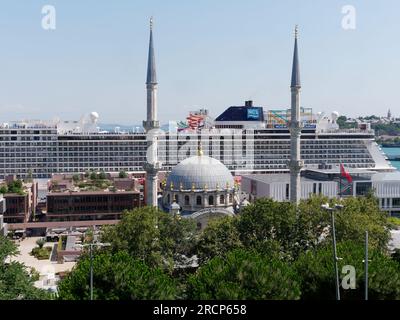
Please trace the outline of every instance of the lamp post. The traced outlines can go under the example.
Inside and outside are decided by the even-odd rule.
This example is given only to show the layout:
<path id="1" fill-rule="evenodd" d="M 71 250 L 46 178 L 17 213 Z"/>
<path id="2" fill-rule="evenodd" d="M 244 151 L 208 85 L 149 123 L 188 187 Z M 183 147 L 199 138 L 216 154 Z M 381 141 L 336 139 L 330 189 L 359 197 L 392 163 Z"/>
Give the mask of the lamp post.
<path id="1" fill-rule="evenodd" d="M 93 242 L 95 243 L 90 243 L 81 245 L 77 245 L 77 247 L 89 247 L 90 261 L 90 300 L 93 300 L 93 247 L 106 247 L 112 245 L 109 243 Z"/>
<path id="2" fill-rule="evenodd" d="M 368 231 L 366 231 L 365 234 L 365 259 L 363 260 L 365 269 L 365 300 L 368 300 L 368 264 L 370 260 L 368 260 Z"/>
<path id="3" fill-rule="evenodd" d="M 328 203 L 321 205 L 321 208 L 331 213 L 331 221 L 332 239 L 333 253 L 333 257 L 335 273 L 336 300 L 340 300 L 340 290 L 339 277 L 338 264 L 338 260 L 341 259 L 337 257 L 337 253 L 335 229 L 335 218 L 334 211 L 343 209 L 343 205 L 335 205 L 335 207 L 331 208 Z"/>

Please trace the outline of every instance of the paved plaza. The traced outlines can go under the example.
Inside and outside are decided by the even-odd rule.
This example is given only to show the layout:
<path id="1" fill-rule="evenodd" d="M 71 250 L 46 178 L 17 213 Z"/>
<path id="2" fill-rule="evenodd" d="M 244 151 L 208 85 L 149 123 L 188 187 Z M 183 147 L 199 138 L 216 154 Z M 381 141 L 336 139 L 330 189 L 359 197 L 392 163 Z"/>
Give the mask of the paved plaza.
<path id="1" fill-rule="evenodd" d="M 48 259 L 46 260 L 38 260 L 33 256 L 29 255 L 32 249 L 37 246 L 36 241 L 41 237 L 28 237 L 21 241 L 17 241 L 18 248 L 20 252 L 18 256 L 12 257 L 11 256 L 10 260 L 20 262 L 24 264 L 28 267 L 34 268 L 40 273 L 48 273 L 52 271 L 54 273 L 69 271 L 72 269 L 76 262 L 66 262 L 62 264 L 58 264 L 57 262 L 53 262 Z M 49 242 L 44 245 L 46 247 L 53 247 L 54 242 Z"/>

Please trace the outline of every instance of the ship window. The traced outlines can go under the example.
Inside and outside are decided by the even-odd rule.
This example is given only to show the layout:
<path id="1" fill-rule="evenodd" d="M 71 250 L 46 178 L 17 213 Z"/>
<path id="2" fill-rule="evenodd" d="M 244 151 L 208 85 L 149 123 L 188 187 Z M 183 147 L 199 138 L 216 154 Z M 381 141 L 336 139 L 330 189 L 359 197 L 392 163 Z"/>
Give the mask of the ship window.
<path id="1" fill-rule="evenodd" d="M 400 198 L 393 198 L 392 201 L 392 207 L 400 207 Z"/>

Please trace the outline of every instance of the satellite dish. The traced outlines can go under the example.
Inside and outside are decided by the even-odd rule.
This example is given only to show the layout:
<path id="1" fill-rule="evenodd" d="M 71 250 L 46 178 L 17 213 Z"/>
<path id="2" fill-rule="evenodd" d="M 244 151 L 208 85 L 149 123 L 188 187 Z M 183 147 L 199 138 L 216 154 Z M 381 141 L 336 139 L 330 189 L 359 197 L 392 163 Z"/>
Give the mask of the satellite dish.
<path id="1" fill-rule="evenodd" d="M 90 115 L 90 119 L 92 123 L 97 123 L 97 122 L 99 118 L 99 114 L 96 112 L 91 112 Z"/>
<path id="2" fill-rule="evenodd" d="M 336 122 L 337 118 L 338 120 L 339 114 L 337 111 L 333 111 L 331 115 L 331 118 L 333 122 Z"/>

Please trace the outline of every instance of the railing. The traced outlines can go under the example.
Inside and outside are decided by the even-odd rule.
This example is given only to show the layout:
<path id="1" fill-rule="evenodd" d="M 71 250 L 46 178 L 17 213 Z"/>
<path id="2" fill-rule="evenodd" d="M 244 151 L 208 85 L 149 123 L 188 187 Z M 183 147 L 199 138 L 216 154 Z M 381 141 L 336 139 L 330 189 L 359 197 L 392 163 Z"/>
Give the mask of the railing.
<path id="1" fill-rule="evenodd" d="M 374 130 L 372 129 L 367 130 L 357 129 L 321 129 L 317 130 L 317 132 L 318 134 L 323 133 L 329 133 L 350 134 L 358 133 L 369 134 L 374 134 Z"/>

